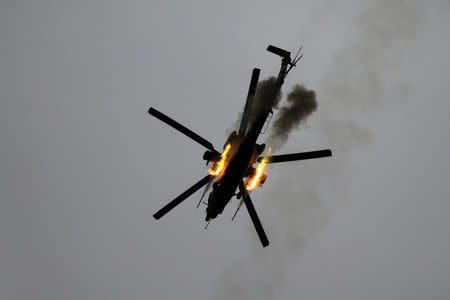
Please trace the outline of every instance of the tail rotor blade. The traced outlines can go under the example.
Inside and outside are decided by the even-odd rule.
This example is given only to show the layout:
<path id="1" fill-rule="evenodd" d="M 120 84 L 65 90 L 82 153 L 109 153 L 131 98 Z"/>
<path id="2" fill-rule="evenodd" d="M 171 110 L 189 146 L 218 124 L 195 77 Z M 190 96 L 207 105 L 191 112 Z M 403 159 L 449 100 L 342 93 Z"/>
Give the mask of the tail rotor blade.
<path id="1" fill-rule="evenodd" d="M 214 148 L 211 142 L 208 141 L 191 130 L 182 125 L 171 118 L 165 115 L 152 107 L 151 106 L 148 112 L 151 115 L 162 121 L 172 127 L 189 137 L 201 145 L 210 150 L 214 151 Z"/>
<path id="2" fill-rule="evenodd" d="M 295 153 L 279 155 L 269 156 L 268 159 L 267 163 L 274 163 L 285 162 L 302 160 L 318 158 L 324 157 L 328 157 L 332 156 L 332 153 L 330 149 L 325 149 L 327 150 L 322 150 L 314 151 L 299 153 Z M 260 162 L 263 158 L 259 157 L 258 162 Z"/>
<path id="3" fill-rule="evenodd" d="M 210 175 L 207 175 L 183 193 L 173 200 L 153 215 L 154 219 L 159 219 L 162 217 L 194 193 L 210 181 Z"/>
<path id="4" fill-rule="evenodd" d="M 244 191 L 243 198 L 244 202 L 252 221 L 259 237 L 263 247 L 269 246 L 269 242 L 255 209 L 248 193 Z"/>

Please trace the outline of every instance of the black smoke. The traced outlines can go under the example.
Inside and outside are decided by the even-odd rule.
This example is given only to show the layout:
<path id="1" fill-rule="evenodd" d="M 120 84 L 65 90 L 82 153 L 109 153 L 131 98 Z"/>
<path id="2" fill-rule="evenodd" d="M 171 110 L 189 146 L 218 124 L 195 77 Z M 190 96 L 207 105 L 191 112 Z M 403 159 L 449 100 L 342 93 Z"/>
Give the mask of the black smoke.
<path id="1" fill-rule="evenodd" d="M 307 89 L 301 85 L 295 85 L 287 96 L 287 103 L 279 109 L 276 120 L 274 121 L 271 133 L 268 139 L 268 145 L 272 147 L 274 150 L 278 150 L 288 139 L 291 132 L 306 122 L 307 117 L 313 113 L 317 109 L 318 105 L 316 99 L 315 91 Z"/>
<path id="2" fill-rule="evenodd" d="M 259 82 L 256 91 L 253 103 L 251 116 L 250 121 L 250 125 L 254 120 L 260 113 L 268 108 L 277 108 L 280 101 L 282 97 L 282 95 L 279 84 L 276 77 L 272 76 Z"/>

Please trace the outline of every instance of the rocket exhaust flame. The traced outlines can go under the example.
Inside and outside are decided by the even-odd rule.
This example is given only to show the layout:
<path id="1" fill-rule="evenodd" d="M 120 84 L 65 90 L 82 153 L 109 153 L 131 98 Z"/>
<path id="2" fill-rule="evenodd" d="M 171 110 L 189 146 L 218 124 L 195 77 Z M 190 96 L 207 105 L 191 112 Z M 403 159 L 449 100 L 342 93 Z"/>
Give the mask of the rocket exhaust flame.
<path id="1" fill-rule="evenodd" d="M 260 186 L 265 181 L 266 177 L 266 176 L 263 171 L 269 160 L 269 156 L 271 151 L 271 148 L 269 148 L 268 153 L 262 160 L 259 164 L 256 170 L 254 175 L 251 177 L 249 177 L 245 185 L 246 190 L 250 191 L 254 189 L 259 185 Z"/>
<path id="2" fill-rule="evenodd" d="M 211 168 L 209 170 L 210 175 L 215 176 L 220 176 L 223 174 L 225 163 L 227 159 L 229 152 L 231 148 L 231 144 L 227 144 L 222 154 L 221 155 L 221 160 L 213 164 Z"/>

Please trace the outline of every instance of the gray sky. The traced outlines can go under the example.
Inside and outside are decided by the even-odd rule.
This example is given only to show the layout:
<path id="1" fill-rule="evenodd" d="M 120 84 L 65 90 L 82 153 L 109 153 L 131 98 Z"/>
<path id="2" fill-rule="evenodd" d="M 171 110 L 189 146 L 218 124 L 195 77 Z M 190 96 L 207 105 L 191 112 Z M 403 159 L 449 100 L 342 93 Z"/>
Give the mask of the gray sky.
<path id="1" fill-rule="evenodd" d="M 450 139 L 448 115 L 450 111 L 450 43 L 447 32 L 450 25 L 449 1 L 341 1 L 339 6 L 325 1 L 192 2 L 120 1 L 17 1 L 0 3 L 0 165 L 0 299 L 260 299 L 450 299 L 450 267 Z M 277 73 L 280 59 L 264 50 L 269 43 L 294 51 L 302 42 L 305 56 L 285 81 L 284 96 L 296 82 L 316 91 L 319 107 L 304 127 L 294 132 L 280 153 L 332 148 L 334 158 L 272 166 L 263 189 L 253 191 L 252 197 L 272 245 L 262 250 L 247 213 L 242 210 L 233 224 L 229 222 L 237 204 L 234 200 L 222 215 L 204 232 L 204 209 L 195 209 L 199 192 L 157 223 L 150 215 L 206 174 L 202 158 L 204 149 L 146 113 L 151 105 L 196 131 L 220 149 L 230 127 L 243 107 L 252 68 L 261 67 L 261 79 Z"/>

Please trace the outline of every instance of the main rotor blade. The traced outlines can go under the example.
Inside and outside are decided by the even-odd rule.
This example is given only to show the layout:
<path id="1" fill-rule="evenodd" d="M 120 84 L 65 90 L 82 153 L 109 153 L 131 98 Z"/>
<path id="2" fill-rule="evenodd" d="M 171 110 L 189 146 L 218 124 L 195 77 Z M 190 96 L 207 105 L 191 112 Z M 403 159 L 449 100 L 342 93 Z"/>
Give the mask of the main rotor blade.
<path id="1" fill-rule="evenodd" d="M 242 197 L 243 197 L 244 202 L 250 216 L 258 235 L 263 246 L 264 247 L 268 246 L 269 242 L 255 209 L 248 193 L 248 192 L 245 191 Z"/>
<path id="2" fill-rule="evenodd" d="M 154 219 L 159 219 L 186 199 L 198 190 L 203 186 L 208 183 L 210 179 L 210 175 L 206 175 L 206 176 L 191 187 L 183 193 L 173 200 L 153 215 Z"/>
<path id="3" fill-rule="evenodd" d="M 248 124 L 252 110 L 253 106 L 253 102 L 258 82 L 260 71 L 261 70 L 257 68 L 253 68 L 252 74 L 245 105 L 242 115 L 241 121 L 238 133 L 241 137 L 244 136 L 247 130 Z"/>
<path id="4" fill-rule="evenodd" d="M 311 152 L 296 153 L 279 155 L 269 156 L 268 159 L 267 163 L 275 163 L 293 161 L 303 160 L 310 159 L 333 156 L 332 155 L 332 153 L 330 149 L 325 149 L 327 150 L 309 151 Z M 261 162 L 263 158 L 261 156 L 258 160 L 258 162 Z"/>
<path id="5" fill-rule="evenodd" d="M 191 130 L 182 125 L 171 118 L 165 115 L 152 107 L 151 106 L 148 112 L 149 112 L 149 114 L 153 116 L 179 131 L 192 139 L 206 148 L 210 150 L 214 150 L 212 143 L 208 141 Z"/>

